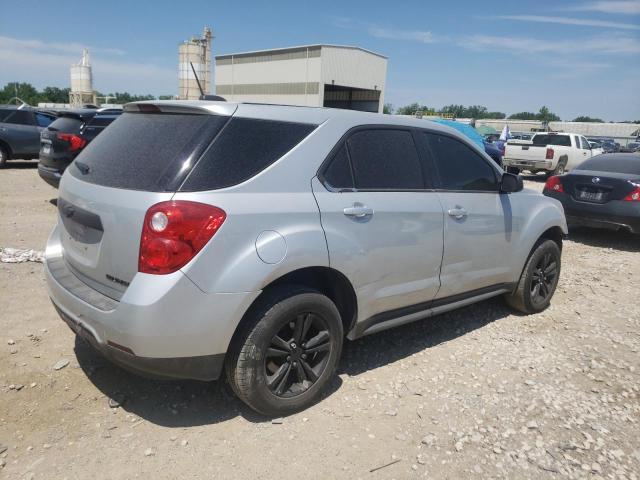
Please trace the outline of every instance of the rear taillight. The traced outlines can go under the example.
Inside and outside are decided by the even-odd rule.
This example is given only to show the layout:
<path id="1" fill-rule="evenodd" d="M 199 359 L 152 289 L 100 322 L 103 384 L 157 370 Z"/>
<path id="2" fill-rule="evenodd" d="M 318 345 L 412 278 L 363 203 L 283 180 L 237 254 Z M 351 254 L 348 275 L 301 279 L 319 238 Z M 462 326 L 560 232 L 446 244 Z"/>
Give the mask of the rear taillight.
<path id="1" fill-rule="evenodd" d="M 77 135 L 71 134 L 62 133 L 58 133 L 57 138 L 62 141 L 68 142 L 70 144 L 69 151 L 74 151 L 82 149 L 87 143 L 83 138 Z"/>
<path id="2" fill-rule="evenodd" d="M 623 201 L 627 201 L 640 202 L 640 186 L 637 186 L 636 188 L 623 199 Z"/>
<path id="3" fill-rule="evenodd" d="M 544 190 L 548 190 L 560 193 L 564 193 L 564 189 L 561 180 L 559 176 L 552 176 L 547 179 L 547 180 L 544 187 Z"/>
<path id="4" fill-rule="evenodd" d="M 554 153 L 555 153 L 553 149 L 551 148 L 547 148 L 546 150 L 546 154 L 545 159 L 550 160 L 552 160 L 554 157 Z"/>
<path id="5" fill-rule="evenodd" d="M 195 202 L 178 200 L 162 202 L 154 205 L 146 212 L 141 236 L 138 272 L 153 274 L 167 274 L 177 271 L 190 261 L 206 244 L 218 230 L 226 218 L 226 213 L 219 208 L 209 205 Z"/>

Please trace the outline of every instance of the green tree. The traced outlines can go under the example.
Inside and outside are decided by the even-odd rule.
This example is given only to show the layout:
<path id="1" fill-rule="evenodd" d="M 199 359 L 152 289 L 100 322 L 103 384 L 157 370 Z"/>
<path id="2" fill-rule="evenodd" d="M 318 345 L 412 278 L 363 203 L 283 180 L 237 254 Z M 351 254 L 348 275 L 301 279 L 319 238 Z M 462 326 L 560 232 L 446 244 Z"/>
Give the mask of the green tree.
<path id="1" fill-rule="evenodd" d="M 0 92 L 0 103 L 8 103 L 13 97 L 17 97 L 31 105 L 37 105 L 40 95 L 36 88 L 32 84 L 27 83 L 9 82 Z"/>
<path id="2" fill-rule="evenodd" d="M 536 116 L 537 118 L 535 119 L 545 122 L 556 121 L 560 121 L 560 117 L 555 114 L 549 110 L 549 108 L 545 106 L 542 106 Z"/>
<path id="3" fill-rule="evenodd" d="M 522 120 L 537 120 L 537 114 L 536 114 L 532 112 L 520 112 L 508 116 L 509 119 Z"/>
<path id="4" fill-rule="evenodd" d="M 386 114 L 393 114 L 393 105 L 390 103 L 385 103 L 383 106 L 383 113 Z"/>
<path id="5" fill-rule="evenodd" d="M 401 107 L 397 109 L 396 113 L 402 115 L 414 115 L 419 112 L 423 114 L 431 115 L 435 113 L 435 110 L 424 105 L 420 105 L 419 103 L 415 102 L 411 104 Z"/>
<path id="6" fill-rule="evenodd" d="M 64 88 L 52 87 L 48 86 L 43 89 L 39 96 L 40 98 L 39 102 L 54 103 L 69 103 L 69 96 L 70 88 Z"/>
<path id="7" fill-rule="evenodd" d="M 595 118 L 587 116 L 579 116 L 574 119 L 573 118 L 573 122 L 589 122 L 604 123 L 604 121 L 603 120 L 599 118 Z"/>

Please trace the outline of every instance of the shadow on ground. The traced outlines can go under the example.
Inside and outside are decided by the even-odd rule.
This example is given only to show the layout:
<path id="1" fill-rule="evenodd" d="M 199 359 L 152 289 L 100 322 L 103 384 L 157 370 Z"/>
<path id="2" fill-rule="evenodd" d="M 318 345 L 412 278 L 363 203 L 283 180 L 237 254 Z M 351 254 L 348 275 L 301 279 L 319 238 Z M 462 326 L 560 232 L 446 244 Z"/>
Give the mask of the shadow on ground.
<path id="1" fill-rule="evenodd" d="M 111 364 L 81 339 L 76 338 L 75 351 L 79 364 L 92 383 L 108 398 L 124 399 L 122 408 L 152 423 L 169 427 L 185 427 L 219 423 L 239 415 L 252 422 L 263 422 L 271 420 L 255 413 L 236 398 L 224 380 L 208 383 L 189 381 L 161 381 L 142 378 Z M 408 357 L 415 353 L 455 339 L 513 313 L 498 299 L 492 299 L 447 314 L 416 322 L 351 342 L 346 341 L 337 373 L 354 376 Z M 335 376 L 324 398 L 336 392 L 342 384 L 340 377 Z"/>
<path id="2" fill-rule="evenodd" d="M 37 169 L 38 163 L 38 158 L 33 160 L 14 160 L 16 161 L 11 160 L 7 161 L 3 169 Z"/>
<path id="3" fill-rule="evenodd" d="M 594 247 L 607 248 L 630 252 L 640 252 L 640 235 L 636 235 L 624 230 L 614 230 L 596 229 L 584 227 L 570 227 L 570 231 L 568 240 Z"/>

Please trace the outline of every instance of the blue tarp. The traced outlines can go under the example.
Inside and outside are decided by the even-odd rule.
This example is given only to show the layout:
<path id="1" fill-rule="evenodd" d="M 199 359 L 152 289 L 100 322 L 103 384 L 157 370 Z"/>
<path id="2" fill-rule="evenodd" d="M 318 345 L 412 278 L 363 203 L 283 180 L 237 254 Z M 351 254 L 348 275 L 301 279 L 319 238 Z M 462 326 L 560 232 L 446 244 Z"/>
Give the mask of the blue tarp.
<path id="1" fill-rule="evenodd" d="M 459 131 L 470 139 L 484 152 L 484 146 L 483 137 L 471 126 L 467 124 L 462 123 L 451 120 L 439 119 L 435 119 L 434 122 L 442 124 L 453 128 Z"/>

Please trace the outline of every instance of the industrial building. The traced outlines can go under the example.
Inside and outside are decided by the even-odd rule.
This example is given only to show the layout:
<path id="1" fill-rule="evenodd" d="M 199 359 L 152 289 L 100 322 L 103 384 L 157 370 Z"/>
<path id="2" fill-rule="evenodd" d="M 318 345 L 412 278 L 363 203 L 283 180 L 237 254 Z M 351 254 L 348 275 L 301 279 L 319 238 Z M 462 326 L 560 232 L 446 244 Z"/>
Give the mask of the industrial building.
<path id="1" fill-rule="evenodd" d="M 323 106 L 381 113 L 383 109 L 387 64 L 387 57 L 358 47 L 319 44 L 215 56 L 215 77 L 216 93 L 229 101 L 283 104 L 305 106 Z"/>
<path id="2" fill-rule="evenodd" d="M 200 87 L 202 88 L 204 94 L 209 94 L 211 89 L 211 50 L 213 34 L 210 28 L 205 27 L 201 37 L 192 37 L 191 39 L 180 44 L 178 50 L 179 59 L 178 72 L 179 80 L 178 99 L 187 100 L 198 100 L 201 94 Z M 199 88 L 198 81 L 201 83 Z"/>

